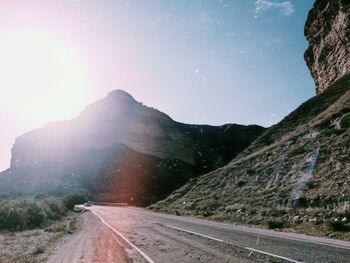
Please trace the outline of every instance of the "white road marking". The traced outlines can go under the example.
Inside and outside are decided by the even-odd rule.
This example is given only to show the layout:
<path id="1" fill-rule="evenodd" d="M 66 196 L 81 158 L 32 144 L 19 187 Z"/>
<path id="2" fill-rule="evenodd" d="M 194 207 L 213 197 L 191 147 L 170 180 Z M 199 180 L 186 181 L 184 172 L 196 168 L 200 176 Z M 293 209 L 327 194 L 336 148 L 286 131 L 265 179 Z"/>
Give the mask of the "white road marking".
<path id="1" fill-rule="evenodd" d="M 124 241 L 138 252 L 147 262 L 151 263 L 155 263 L 152 259 L 136 246 L 132 243 L 123 235 L 118 231 L 115 229 L 104 220 L 101 216 L 94 212 L 95 211 L 90 210 L 93 214 L 97 216 L 102 222 L 103 223 L 108 227 L 114 232 L 121 237 Z"/>
<path id="2" fill-rule="evenodd" d="M 168 225 L 163 225 L 165 226 L 176 230 L 185 232 L 202 237 L 216 241 L 224 243 L 231 245 L 230 243 L 220 239 L 215 238 L 210 236 L 204 235 L 199 233 L 176 227 Z M 299 261 L 298 261 L 285 257 L 274 254 L 259 250 L 254 249 L 252 248 L 246 247 L 244 248 L 250 251 L 251 251 L 250 256 L 253 252 L 257 252 L 263 254 L 268 255 L 272 257 L 278 258 L 286 260 L 290 262 L 297 263 L 304 263 Z"/>
<path id="3" fill-rule="evenodd" d="M 279 238 L 289 240 L 296 241 L 304 243 L 309 243 L 318 245 L 331 247 L 343 249 L 350 250 L 350 247 L 339 245 L 332 244 L 328 243 L 321 242 L 310 240 L 300 238 L 288 237 L 277 235 L 280 233 L 276 233 L 276 235 L 274 235 L 266 233 L 258 233 L 259 234 L 265 236 L 271 237 L 277 239 Z M 246 232 L 258 234 L 257 233 L 253 231 L 244 231 L 244 230 L 241 232 Z M 237 230 L 240 231 L 242 230 Z"/>
<path id="4" fill-rule="evenodd" d="M 290 262 L 297 263 L 304 263 L 299 261 L 298 261 L 285 257 L 274 254 L 259 250 L 247 247 L 244 248 L 251 251 L 251 252 L 255 252 L 271 256 L 272 257 L 279 258 Z"/>
<path id="5" fill-rule="evenodd" d="M 168 225 L 163 225 L 169 228 L 175 229 L 176 230 L 185 232 L 195 235 L 210 239 L 216 241 L 225 243 L 225 241 L 223 240 L 212 237 L 205 235 L 195 232 L 172 226 Z"/>
<path id="6" fill-rule="evenodd" d="M 124 248 L 124 245 L 118 240 L 116 236 L 112 233 L 112 236 L 113 238 L 120 247 Z"/>
<path id="7" fill-rule="evenodd" d="M 270 237 L 278 239 L 278 238 L 295 241 L 306 243 L 309 243 L 318 245 L 332 247 L 342 249 L 350 250 L 350 247 L 345 245 L 339 245 L 328 243 L 325 240 L 324 242 L 295 237 L 289 237 L 281 235 L 280 233 L 276 231 L 276 233 L 272 234 L 262 232 L 260 229 L 247 229 L 249 228 L 241 229 L 236 229 L 235 226 L 236 225 L 224 224 L 227 228 L 228 226 L 230 230 L 236 231 L 234 232 L 240 231 L 238 232 L 257 234 L 257 235 Z M 180 216 L 176 216 L 154 212 L 147 211 L 147 213 L 143 211 L 142 212 L 138 211 L 134 211 L 137 213 L 150 216 L 156 216 L 173 219 L 181 220 L 181 221 L 193 223 L 199 225 L 210 225 L 218 227 L 223 227 L 218 224 L 219 223 L 213 222 L 199 222 L 191 221 L 186 218 Z M 332 241 L 331 239 L 330 242 Z"/>

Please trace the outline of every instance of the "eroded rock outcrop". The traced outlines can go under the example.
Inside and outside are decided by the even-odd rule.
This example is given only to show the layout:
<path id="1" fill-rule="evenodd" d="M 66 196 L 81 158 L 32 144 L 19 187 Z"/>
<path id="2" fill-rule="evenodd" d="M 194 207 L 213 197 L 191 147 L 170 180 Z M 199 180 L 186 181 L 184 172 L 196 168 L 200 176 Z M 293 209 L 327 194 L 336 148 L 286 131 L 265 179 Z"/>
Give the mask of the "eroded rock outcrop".
<path id="1" fill-rule="evenodd" d="M 350 73 L 350 0 L 317 0 L 309 13 L 305 28 L 305 35 L 309 43 L 309 46 L 304 56 L 315 82 L 317 95 L 321 93 L 337 80 L 348 73 Z"/>

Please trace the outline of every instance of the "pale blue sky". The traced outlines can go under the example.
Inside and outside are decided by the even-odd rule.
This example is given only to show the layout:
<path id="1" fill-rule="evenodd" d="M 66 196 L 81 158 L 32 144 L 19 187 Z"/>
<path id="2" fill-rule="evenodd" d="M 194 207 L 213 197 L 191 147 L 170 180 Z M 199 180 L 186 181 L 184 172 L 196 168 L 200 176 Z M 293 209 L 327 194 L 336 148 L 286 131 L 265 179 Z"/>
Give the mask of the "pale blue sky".
<path id="1" fill-rule="evenodd" d="M 14 61 L 22 61 L 15 54 L 33 53 L 25 63 L 32 73 L 52 76 L 39 82 L 29 74 L 31 79 L 21 78 L 20 72 L 15 72 L 20 80 L 13 84 L 10 79 L 0 83 L 0 125 L 2 129 L 0 136 L 0 170 L 9 167 L 10 150 L 16 136 L 50 121 L 74 117 L 88 104 L 103 97 L 112 89 L 123 89 L 145 104 L 160 109 L 178 122 L 218 125 L 226 123 L 255 124 L 269 126 L 279 121 L 304 101 L 315 95 L 314 84 L 303 58 L 307 45 L 303 32 L 307 14 L 313 4 L 314 0 L 229 0 L 173 0 L 117 1 L 79 0 L 27 1 L 11 0 L 0 3 L 0 38 L 8 39 L 15 34 L 14 42 L 8 46 L 0 47 L 0 53 L 14 53 Z M 42 46 L 44 50 L 37 55 L 41 58 L 31 63 L 30 59 Z M 57 85 L 51 81 L 65 75 L 63 82 Z M 53 51 L 54 55 L 48 61 L 45 54 L 51 56 Z M 58 64 L 53 58 L 61 59 Z M 7 62 L 3 62 L 2 66 L 6 68 Z M 12 47 L 17 45 L 20 52 Z M 19 100 L 21 93 L 26 95 Z"/>
<path id="2" fill-rule="evenodd" d="M 302 102 L 314 95 L 314 85 L 304 61 L 303 54 L 307 46 L 303 31 L 307 14 L 313 3 L 311 0 L 281 1 L 262 1 L 233 0 L 229 1 L 144 1 L 142 5 L 132 3 L 118 14 L 120 20 L 115 24 L 123 23 L 132 37 L 144 50 L 150 73 L 158 80 L 154 86 L 145 88 L 157 94 L 157 99 L 145 97 L 146 103 L 158 107 L 177 120 L 187 122 L 218 124 L 233 122 L 248 124 L 256 123 L 265 126 L 269 126 L 279 121 Z M 136 90 L 130 89 L 135 96 L 142 99 Z M 108 14 L 115 13 L 110 6 Z M 259 4 L 270 8 L 259 8 Z M 289 6 L 282 5 L 290 2 Z"/>

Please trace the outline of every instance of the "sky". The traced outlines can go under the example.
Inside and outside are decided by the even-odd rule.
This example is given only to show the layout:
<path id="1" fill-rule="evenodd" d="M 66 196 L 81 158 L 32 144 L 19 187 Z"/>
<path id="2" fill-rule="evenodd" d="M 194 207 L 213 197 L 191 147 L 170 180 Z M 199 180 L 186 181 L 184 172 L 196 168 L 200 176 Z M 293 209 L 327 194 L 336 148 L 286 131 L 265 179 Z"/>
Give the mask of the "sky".
<path id="1" fill-rule="evenodd" d="M 303 32 L 307 15 L 314 1 L 310 0 L 149 0 L 142 1 L 103 0 L 0 0 L 0 171 L 9 167 L 12 146 L 16 137 L 27 131 L 43 126 L 46 122 L 73 118 L 89 104 L 104 97 L 110 91 L 117 89 L 125 90 L 144 104 L 161 110 L 177 121 L 188 123 L 220 125 L 225 123 L 258 124 L 267 127 L 276 123 L 306 100 L 315 95 L 315 86 L 303 58 L 307 45 Z"/>

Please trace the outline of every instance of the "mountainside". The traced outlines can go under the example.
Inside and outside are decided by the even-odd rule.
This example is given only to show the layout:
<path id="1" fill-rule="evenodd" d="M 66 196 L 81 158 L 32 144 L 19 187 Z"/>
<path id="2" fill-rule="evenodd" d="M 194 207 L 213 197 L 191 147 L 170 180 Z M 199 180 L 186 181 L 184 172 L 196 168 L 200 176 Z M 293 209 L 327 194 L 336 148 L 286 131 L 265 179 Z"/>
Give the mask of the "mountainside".
<path id="1" fill-rule="evenodd" d="M 305 53 L 305 59 L 315 81 L 317 94 L 319 94 L 329 87 L 329 85 L 343 76 L 350 72 L 350 13 L 350 2 L 347 0 L 317 0 L 309 14 L 305 27 L 305 35 L 309 43 L 309 47 Z"/>
<path id="2" fill-rule="evenodd" d="M 129 94 L 121 90 L 117 90 L 112 92 L 105 98 L 87 107 L 79 116 L 72 120 L 49 123 L 44 127 L 29 132 L 17 138 L 12 150 L 11 168 L 0 175 L 0 192 L 31 193 L 45 192 L 54 193 L 62 193 L 74 190 L 80 190 L 89 193 L 94 199 L 105 200 L 125 200 L 128 198 L 135 203 L 143 205 L 159 198 L 163 198 L 173 190 L 182 185 L 190 178 L 217 168 L 227 163 L 262 133 L 265 129 L 256 125 L 248 126 L 229 124 L 217 127 L 205 125 L 191 125 L 175 122 L 167 115 L 155 109 L 147 107 L 138 102 Z"/>
<path id="3" fill-rule="evenodd" d="M 350 163 L 350 74 L 341 79 L 320 95 L 313 98 L 306 102 L 279 123 L 268 130 L 245 150 L 224 167 L 192 180 L 188 183 L 173 193 L 166 199 L 156 204 L 153 209 L 175 213 L 220 217 L 235 221 L 253 224 L 263 224 L 274 218 L 283 218 L 282 222 L 287 225 L 292 225 L 313 220 L 316 224 L 346 218 L 350 205 L 350 189 L 349 185 Z"/>
<path id="4" fill-rule="evenodd" d="M 193 166 L 178 160 L 164 159 L 137 152 L 122 144 L 117 144 L 103 149 L 97 149 L 91 148 L 77 151 L 66 160 L 56 163 L 48 162 L 30 167 L 26 166 L 10 169 L 1 173 L 2 177 L 0 182 L 1 193 L 16 194 L 49 194 L 60 195 L 75 191 L 76 192 L 85 192 L 93 201 L 101 201 L 124 202 L 143 206 L 167 196 L 172 190 L 181 186 L 191 178 L 197 175 L 198 173 Z"/>
<path id="5" fill-rule="evenodd" d="M 306 60 L 317 85 L 317 95 L 304 103 L 280 122 L 270 128 L 226 166 L 191 180 L 164 200 L 150 207 L 155 210 L 192 215 L 207 216 L 216 219 L 259 225 L 266 225 L 272 228 L 291 227 L 302 232 L 326 235 L 335 230 L 344 231 L 350 230 L 350 83 L 350 65 L 347 58 L 350 23 L 348 19 L 348 1 L 337 0 L 333 1 L 317 0 L 308 17 L 306 32 L 310 45 L 305 55 Z"/>

